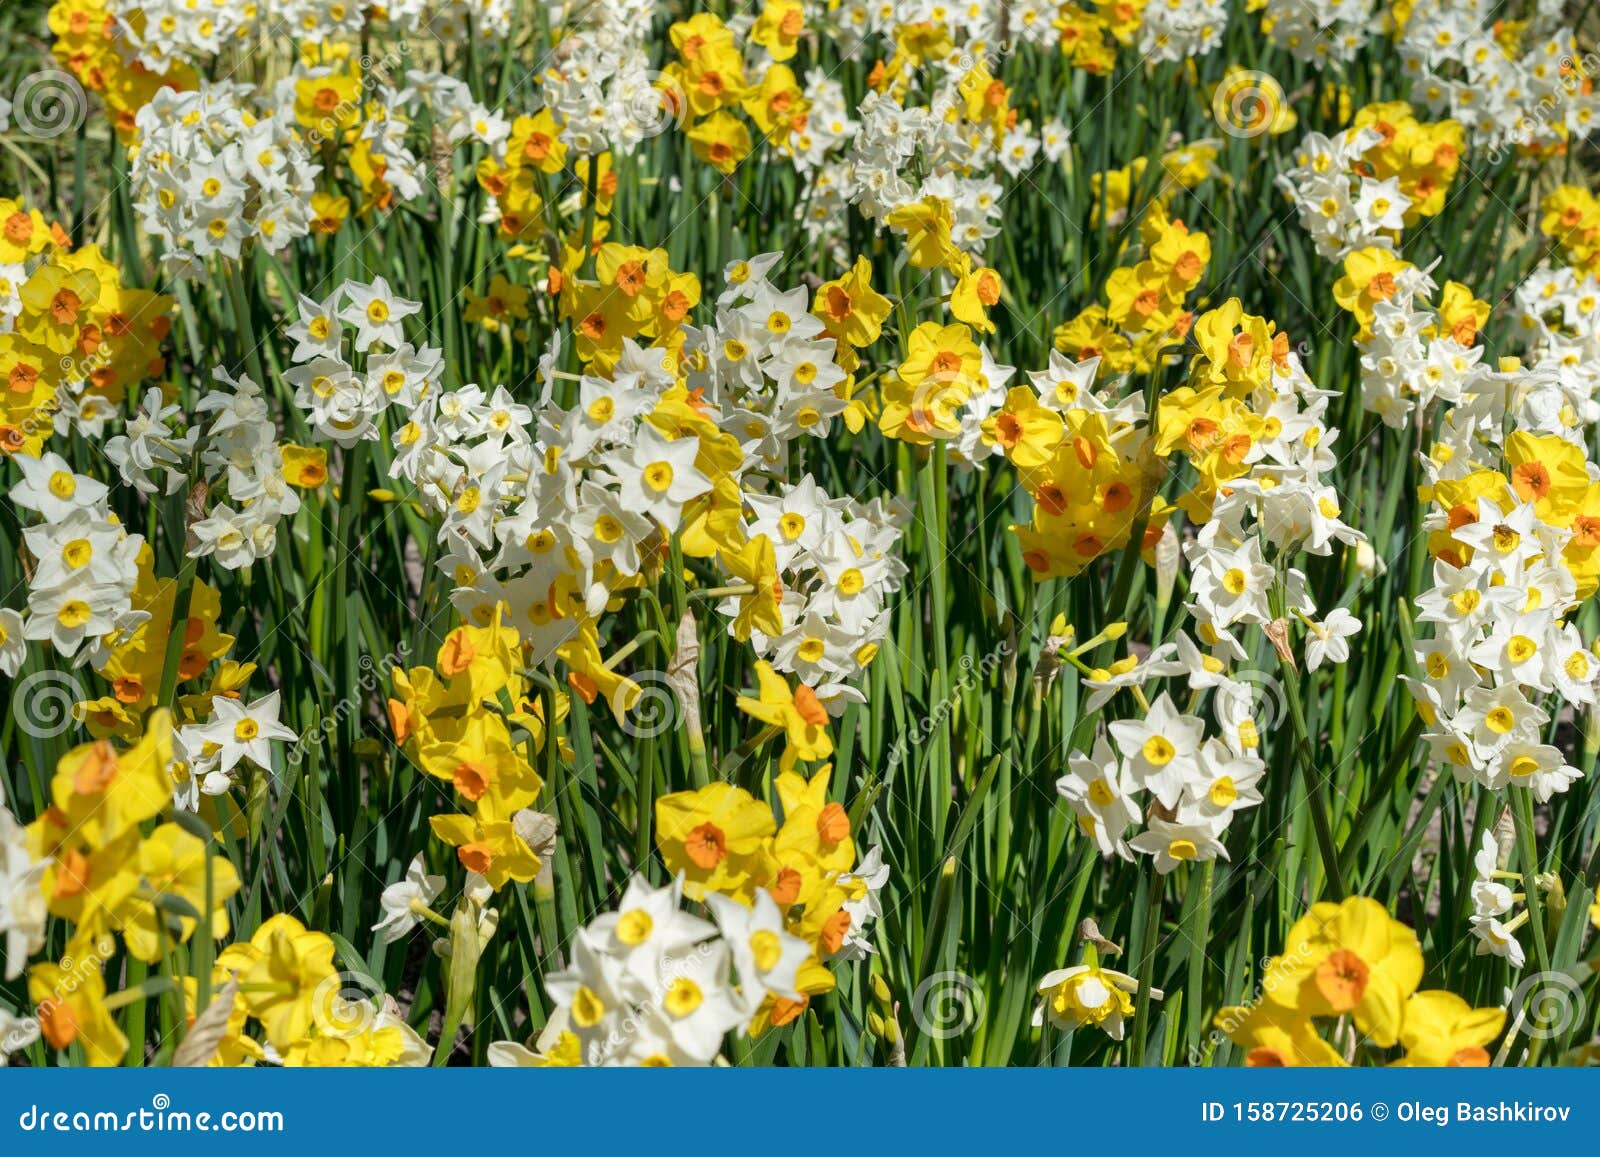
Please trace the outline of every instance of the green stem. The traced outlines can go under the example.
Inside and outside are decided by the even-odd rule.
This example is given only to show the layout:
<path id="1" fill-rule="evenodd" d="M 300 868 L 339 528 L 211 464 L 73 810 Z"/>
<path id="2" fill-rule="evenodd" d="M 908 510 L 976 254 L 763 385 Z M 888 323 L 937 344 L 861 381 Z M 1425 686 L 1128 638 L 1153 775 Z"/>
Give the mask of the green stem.
<path id="1" fill-rule="evenodd" d="M 1139 964 L 1138 987 L 1131 1042 L 1131 1064 L 1136 1067 L 1144 1065 L 1146 1041 L 1149 1032 L 1148 1015 L 1154 979 L 1157 949 L 1159 945 L 1163 894 L 1163 877 L 1154 873 L 1149 880 L 1148 902 L 1143 933 L 1143 945 Z"/>
<path id="2" fill-rule="evenodd" d="M 1545 918 L 1537 880 L 1539 869 L 1534 823 L 1533 803 L 1531 794 L 1527 789 L 1513 788 L 1511 792 L 1518 854 L 1524 876 L 1526 903 L 1532 929 L 1536 959 L 1542 972 L 1550 973 L 1551 967 Z"/>
<path id="3" fill-rule="evenodd" d="M 1334 840 L 1326 803 L 1323 798 L 1314 763 L 1313 749 L 1301 702 L 1301 685 L 1298 674 L 1289 661 L 1280 658 L 1280 666 L 1285 678 L 1292 725 L 1294 729 L 1298 758 L 1320 857 L 1324 868 L 1326 890 L 1334 900 L 1342 900 L 1346 894 L 1341 871 L 1337 846 Z"/>

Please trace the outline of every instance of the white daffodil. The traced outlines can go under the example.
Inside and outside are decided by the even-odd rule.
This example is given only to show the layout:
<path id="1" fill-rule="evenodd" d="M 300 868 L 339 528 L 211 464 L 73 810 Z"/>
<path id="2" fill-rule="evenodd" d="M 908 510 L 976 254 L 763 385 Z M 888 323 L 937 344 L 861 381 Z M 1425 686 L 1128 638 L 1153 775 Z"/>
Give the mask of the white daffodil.
<path id="1" fill-rule="evenodd" d="M 58 522 L 77 510 L 98 507 L 109 491 L 105 484 L 85 475 L 75 473 L 65 459 L 53 452 L 48 452 L 37 458 L 20 455 L 12 456 L 22 473 L 22 480 L 9 491 L 9 499 L 14 505 L 40 514 L 47 523 Z"/>
<path id="2" fill-rule="evenodd" d="M 429 906 L 442 892 L 446 882 L 444 877 L 427 874 L 424 856 L 419 853 L 410 863 L 403 878 L 385 888 L 380 897 L 380 906 L 385 914 L 371 929 L 386 943 L 392 943 L 405 937 L 422 920 L 421 909 Z"/>
<path id="3" fill-rule="evenodd" d="M 681 880 L 653 889 L 640 874 L 630 878 L 617 909 L 596 918 L 588 928 L 595 943 L 619 962 L 632 983 L 625 991 L 640 1000 L 659 982 L 662 959 L 668 954 L 683 951 L 715 934 L 717 929 L 707 921 L 681 910 Z"/>
<path id="4" fill-rule="evenodd" d="M 14 980 L 22 974 L 28 957 L 44 946 L 47 909 L 41 882 L 50 861 L 33 859 L 28 851 L 25 832 L 5 806 L 0 792 L 0 942 L 4 946 L 5 980 Z"/>
<path id="5" fill-rule="evenodd" d="M 395 349 L 404 343 L 404 332 L 400 323 L 404 318 L 417 314 L 421 308 L 421 303 L 406 300 L 395 294 L 384 277 L 379 276 L 370 283 L 346 282 L 342 288 L 347 302 L 337 316 L 355 327 L 354 348 L 357 353 L 364 353 L 377 342 Z"/>
<path id="6" fill-rule="evenodd" d="M 811 944 L 786 932 L 783 913 L 766 889 L 757 889 L 753 905 L 748 906 L 721 894 L 711 893 L 706 897 L 721 934 L 730 950 L 746 1008 L 752 1011 L 760 1005 L 768 992 L 794 1000 L 801 998 L 796 986 L 799 969 L 812 954 Z"/>
<path id="7" fill-rule="evenodd" d="M 292 741 L 298 737 L 293 730 L 278 722 L 280 703 L 278 691 L 274 691 L 247 706 L 235 699 L 220 695 L 212 698 L 213 713 L 210 722 L 184 727 L 185 740 L 191 744 L 196 740 L 209 746 L 213 744 L 221 773 L 229 773 L 240 760 L 247 759 L 261 767 L 270 769 L 272 765 L 271 740 Z"/>
<path id="8" fill-rule="evenodd" d="M 1363 624 L 1343 608 L 1335 608 L 1320 622 L 1307 619 L 1307 632 L 1305 644 L 1305 663 L 1307 671 L 1315 671 L 1325 663 L 1342 664 L 1349 660 L 1349 649 L 1348 638 L 1360 632 Z"/>
<path id="9" fill-rule="evenodd" d="M 1185 822 L 1151 818 L 1146 830 L 1128 842 L 1133 850 L 1154 856 L 1156 869 L 1162 875 L 1168 874 L 1182 863 L 1229 857 L 1218 835 L 1220 823 L 1214 819 L 1206 819 L 1198 816 Z"/>
<path id="10" fill-rule="evenodd" d="M 1169 808 L 1177 807 L 1187 778 L 1192 771 L 1204 732 L 1204 725 L 1200 719 L 1180 713 L 1164 691 L 1153 703 L 1143 719 L 1115 721 L 1108 727 L 1118 749 L 1127 760 L 1134 778 Z"/>

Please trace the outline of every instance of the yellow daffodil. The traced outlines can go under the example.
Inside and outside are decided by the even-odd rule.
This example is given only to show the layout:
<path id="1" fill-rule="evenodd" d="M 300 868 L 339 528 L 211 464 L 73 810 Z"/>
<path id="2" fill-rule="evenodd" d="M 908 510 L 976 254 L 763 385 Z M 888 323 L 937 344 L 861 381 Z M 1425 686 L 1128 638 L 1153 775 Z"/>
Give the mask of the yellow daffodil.
<path id="1" fill-rule="evenodd" d="M 738 609 L 731 628 L 732 637 L 741 642 L 748 641 L 753 629 L 769 636 L 782 635 L 784 628 L 780 607 L 781 588 L 772 541 L 766 534 L 751 537 L 737 553 L 722 552 L 721 557 L 724 566 L 733 577 L 753 588 L 750 593 L 737 595 Z"/>
<path id="2" fill-rule="evenodd" d="M 1357 1027 L 1384 1048 L 1398 1041 L 1407 1003 L 1423 974 L 1423 957 L 1414 931 L 1393 919 L 1377 900 L 1352 896 L 1341 903 L 1317 903 L 1290 930 L 1282 954 L 1269 966 L 1264 984 L 1268 998 L 1282 1008 L 1312 1017 L 1352 1014 Z"/>
<path id="3" fill-rule="evenodd" d="M 436 815 L 430 818 L 430 828 L 440 840 L 456 849 L 458 861 L 469 871 L 484 877 L 496 892 L 512 880 L 520 883 L 530 882 L 539 872 L 541 861 L 518 833 L 510 820 L 486 820 L 464 815 Z"/>
<path id="4" fill-rule="evenodd" d="M 28 973 L 28 994 L 35 1007 L 42 1037 L 50 1047 L 63 1050 L 76 1043 L 82 1047 L 90 1067 L 106 1067 L 120 1065 L 130 1044 L 107 1006 L 103 972 L 108 944 L 81 934 L 69 943 L 60 963 L 36 963 Z"/>
<path id="5" fill-rule="evenodd" d="M 876 341 L 892 307 L 888 299 L 874 290 L 871 284 L 872 265 L 866 257 L 858 255 L 850 272 L 819 286 L 815 295 L 812 309 L 831 335 L 857 349 L 862 349 Z"/>
<path id="6" fill-rule="evenodd" d="M 1042 404 L 1034 391 L 1026 387 L 1012 387 L 1007 393 L 1004 406 L 981 424 L 985 444 L 998 445 L 1010 460 L 1022 470 L 1035 469 L 1050 461 L 1063 436 L 1064 424 L 1060 414 Z"/>
<path id="7" fill-rule="evenodd" d="M 306 928 L 298 919 L 284 913 L 267 918 L 247 941 L 229 946 L 218 955 L 217 967 L 236 978 L 241 997 L 251 1016 L 260 1021 L 271 1044 L 282 1053 L 309 1034 L 314 1024 L 317 1000 L 326 999 L 330 989 L 338 986 L 333 961 L 335 945 L 326 934 Z"/>
<path id="8" fill-rule="evenodd" d="M 1346 1063 L 1337 1051 L 1319 1036 L 1315 1027 L 1307 1017 L 1269 1000 L 1259 1000 L 1251 1006 L 1221 1008 L 1214 1019 L 1215 1027 L 1226 1034 L 1233 1043 L 1245 1050 L 1244 1064 L 1248 1067 L 1343 1067 Z"/>
<path id="9" fill-rule="evenodd" d="M 769 663 L 760 660 L 756 665 L 760 697 L 739 696 L 736 703 L 739 709 L 768 725 L 782 729 L 785 739 L 785 748 L 780 760 L 780 769 L 789 772 L 800 759 L 811 761 L 827 758 L 833 751 L 827 710 L 810 686 L 800 682 L 792 691 L 786 679 L 775 671 Z"/>
<path id="10" fill-rule="evenodd" d="M 1435 1067 L 1488 1067 L 1492 1061 L 1486 1046 L 1499 1036 L 1505 1025 L 1506 1010 L 1498 1008 L 1474 1008 L 1459 996 L 1446 991 L 1432 990 L 1414 993 L 1406 1003 L 1399 1041 L 1407 1051 L 1401 1065 Z"/>
<path id="11" fill-rule="evenodd" d="M 770 842 L 777 826 L 770 809 L 741 788 L 716 781 L 696 791 L 672 793 L 657 800 L 655 809 L 657 841 L 667 872 L 684 876 L 684 894 L 698 900 L 710 892 L 725 894 L 749 904 L 755 887 L 765 884 L 771 875 Z"/>

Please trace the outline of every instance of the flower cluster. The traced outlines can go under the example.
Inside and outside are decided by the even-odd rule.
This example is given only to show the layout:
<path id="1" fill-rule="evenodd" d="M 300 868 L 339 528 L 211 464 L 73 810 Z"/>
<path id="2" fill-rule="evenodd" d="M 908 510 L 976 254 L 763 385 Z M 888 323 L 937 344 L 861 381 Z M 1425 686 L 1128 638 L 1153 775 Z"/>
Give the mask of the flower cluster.
<path id="1" fill-rule="evenodd" d="M 1097 359 L 1100 375 L 1152 372 L 1162 361 L 1163 353 L 1186 338 L 1195 316 L 1184 304 L 1201 280 L 1211 259 L 1210 236 L 1169 216 L 1158 201 L 1138 223 L 1143 256 L 1136 264 L 1115 269 L 1105 282 L 1106 305 L 1092 305 L 1056 328 L 1054 335 L 1054 348 L 1080 362 Z"/>
<path id="2" fill-rule="evenodd" d="M 737 554 L 722 553 L 723 564 L 733 576 L 754 588 L 723 600 L 717 609 L 732 621 L 729 629 L 736 639 L 749 638 L 758 654 L 813 689 L 830 710 L 842 710 L 845 701 L 862 699 L 845 681 L 868 667 L 890 627 L 885 605 L 905 575 L 905 564 L 893 553 L 905 516 L 881 503 L 863 504 L 849 498 L 830 499 L 807 474 L 798 484 L 781 486 L 771 495 L 750 494 L 745 501 L 755 514 L 746 527 L 747 543 Z"/>
<path id="3" fill-rule="evenodd" d="M 545 745 L 549 721 L 567 707 L 564 695 L 531 699 L 517 632 L 495 621 L 483 627 L 462 626 L 451 633 L 440 648 L 435 666 L 393 670 L 396 697 L 388 700 L 388 716 L 395 740 L 423 772 L 447 785 L 471 808 L 467 813 L 436 814 L 428 821 L 435 837 L 456 850 L 460 865 L 497 892 L 510 881 L 529 883 L 540 872 L 541 860 L 530 845 L 527 810 L 538 798 L 543 781 L 530 762 Z"/>
<path id="4" fill-rule="evenodd" d="M 1180 711 L 1165 691 L 1155 699 L 1142 719 L 1110 723 L 1111 742 L 1099 735 L 1091 752 L 1071 755 L 1068 774 L 1057 781 L 1057 789 L 1071 807 L 1084 834 L 1093 839 L 1102 854 L 1132 859 L 1134 852 L 1153 857 L 1157 872 L 1170 873 L 1182 863 L 1228 857 L 1221 837 L 1237 812 L 1261 804 L 1259 784 L 1266 767 L 1254 753 L 1254 726 L 1225 728 L 1222 737 L 1206 738 L 1203 720 Z M 1215 688 L 1219 712 L 1236 708 L 1242 693 L 1248 711 L 1248 689 L 1230 680 L 1218 661 L 1202 654 L 1185 635 L 1179 643 L 1166 645 L 1141 669 L 1144 676 L 1187 673 L 1191 689 Z M 1127 840 L 1127 828 L 1144 823 L 1144 830 Z"/>
<path id="5" fill-rule="evenodd" d="M 1396 38 L 1413 98 L 1438 114 L 1446 114 L 1463 124 L 1475 142 L 1493 149 L 1521 148 L 1546 156 L 1586 139 L 1594 130 L 1597 104 L 1588 79 L 1578 61 L 1577 42 L 1572 28 L 1563 24 L 1560 4 L 1536 4 L 1525 21 L 1494 20 L 1488 5 L 1425 0 L 1411 6 Z"/>
<path id="6" fill-rule="evenodd" d="M 778 826 L 769 808 L 742 790 L 723 783 L 666 797 L 656 803 L 661 853 L 676 880 L 657 889 L 638 876 L 629 881 L 616 910 L 601 915 L 576 934 L 569 968 L 548 977 L 546 987 L 558 1008 L 535 1053 L 511 1041 L 497 1045 L 496 1064 L 705 1065 L 717 1060 L 728 1032 L 739 1029 L 755 1037 L 802 1016 L 812 997 L 831 990 L 836 982 L 824 962 L 872 952 L 863 933 L 878 910 L 875 895 L 887 877 L 875 848 L 857 864 L 848 814 L 828 797 L 827 769 L 810 779 L 785 771 L 774 782 L 784 821 Z M 683 909 L 684 899 L 703 903 L 711 921 Z"/>
<path id="7" fill-rule="evenodd" d="M 249 89 L 238 83 L 220 82 L 187 93 L 164 89 L 138 111 L 136 141 L 130 178 L 143 227 L 167 247 L 165 258 L 174 269 L 198 277 L 208 256 L 237 258 L 247 243 L 256 243 L 268 253 L 278 253 L 311 230 L 310 200 L 319 170 L 297 129 L 278 115 L 258 113 L 252 106 Z"/>
<path id="8" fill-rule="evenodd" d="M 183 58 L 203 45 L 222 44 L 221 29 L 235 35 L 244 27 L 235 16 L 241 10 L 216 8 L 206 13 L 173 3 L 166 16 L 171 26 L 164 29 L 159 15 L 154 29 L 148 28 L 141 5 L 118 0 L 58 0 L 50 7 L 48 19 L 54 57 L 90 92 L 96 93 L 104 102 L 111 126 L 124 143 L 134 139 L 137 113 L 161 91 L 194 89 L 198 76 Z"/>
<path id="9" fill-rule="evenodd" d="M 769 894 L 784 914 L 784 927 L 809 945 L 818 961 L 857 958 L 873 951 L 866 937 L 867 926 L 878 913 L 875 895 L 889 875 L 876 847 L 858 858 L 851 817 L 839 800 L 830 798 L 831 766 L 826 765 L 808 779 L 795 770 L 782 771 L 772 780 L 781 823 L 771 807 L 737 786 L 721 782 L 664 797 L 656 803 L 657 844 L 667 871 L 681 875 L 684 894 L 694 900 L 720 893 L 749 908 L 762 892 Z M 798 1008 L 769 1009 L 782 1023 L 803 1012 L 804 998 Z M 832 980 L 819 973 L 813 978 L 820 987 L 800 990 L 812 994 L 832 988 Z"/>
<path id="10" fill-rule="evenodd" d="M 1312 237 L 1321 256 L 1335 261 L 1363 248 L 1393 248 L 1401 230 L 1442 211 L 1458 169 L 1464 144 L 1462 126 L 1451 119 L 1430 124 L 1418 121 L 1407 104 L 1397 102 L 1361 108 L 1350 127 L 1330 138 L 1313 132 L 1302 142 L 1295 167 L 1279 175 L 1278 182 L 1294 204 L 1301 225 Z"/>
<path id="11" fill-rule="evenodd" d="M 1449 990 L 1418 990 L 1425 963 L 1416 934 L 1372 899 L 1352 896 L 1341 903 L 1318 903 L 1289 930 L 1282 953 L 1270 959 L 1264 970 L 1261 996 L 1253 1005 L 1224 1008 L 1214 1022 L 1244 1052 L 1247 1066 L 1338 1066 L 1350 1063 L 1356 1046 L 1353 1038 L 1345 1054 L 1318 1034 L 1314 1020 L 1348 1016 L 1369 1044 L 1379 1049 L 1404 1048 L 1399 1065 L 1488 1067 L 1492 1059 L 1486 1047 L 1501 1035 L 1506 1019 L 1504 1008 L 1476 1008 Z"/>
<path id="12" fill-rule="evenodd" d="M 576 935 L 569 969 L 550 975 L 545 985 L 566 1028 L 555 1050 L 585 1065 L 707 1065 L 719 1056 L 727 1032 L 747 1025 L 763 1005 L 802 1002 L 802 970 L 817 971 L 810 945 L 787 931 L 777 903 L 763 891 L 750 907 L 716 893 L 704 898 L 715 924 L 682 910 L 679 883 L 655 889 L 636 876 L 628 884 L 617 910 L 600 916 Z"/>
<path id="13" fill-rule="evenodd" d="M 1373 0 L 1263 0 L 1261 26 L 1274 44 L 1321 70 L 1348 62 L 1359 52 L 1375 29 Z"/>
<path id="14" fill-rule="evenodd" d="M 1249 1064 L 1504 1062 L 1538 1002 L 1517 974 L 1594 975 L 1575 866 L 1593 862 L 1600 566 L 1600 209 L 1585 154 L 1597 101 L 1581 35 L 1550 0 L 1494 12 L 1482 1 L 1222 0 L 755 0 L 729 5 L 487 0 L 53 0 L 2 58 L 9 195 L 0 204 L 0 579 L 0 695 L 15 719 L 0 731 L 0 1064 L 421 1065 L 430 1060 L 585 1066 L 798 1062 L 1137 1064 L 1231 1038 Z M 1455 992 L 1509 993 L 1502 1011 L 1421 987 L 1423 948 L 1396 910 L 1426 913 Z M 1252 999 L 1237 961 L 1289 933 Z M 1576 1017 L 1552 1056 L 1585 1058 Z M 1226 934 L 1230 956 L 1173 952 Z"/>
<path id="15" fill-rule="evenodd" d="M 1540 704 L 1552 693 L 1568 704 L 1593 704 L 1600 661 L 1568 615 L 1600 582 L 1590 531 L 1573 529 L 1600 498 L 1600 484 L 1589 481 L 1583 451 L 1563 438 L 1516 431 L 1504 443 L 1506 471 L 1477 469 L 1459 478 L 1442 478 L 1431 487 L 1433 505 L 1426 522 L 1434 555 L 1433 588 L 1417 598 L 1418 621 L 1433 624 L 1433 637 L 1417 643 L 1416 660 L 1422 675 L 1410 684 L 1434 730 L 1427 736 L 1436 757 L 1458 777 L 1492 789 L 1514 786 L 1528 789 L 1541 803 L 1582 775 L 1542 733 L 1553 716 Z"/>
<path id="16" fill-rule="evenodd" d="M 200 65 L 232 45 L 243 41 L 251 34 L 256 14 L 252 6 L 234 6 L 209 0 L 205 3 L 191 3 L 186 0 L 107 0 L 119 36 L 125 40 L 132 60 L 152 73 L 165 74 L 177 67 Z"/>
<path id="17" fill-rule="evenodd" d="M 895 50 L 857 110 L 859 122 L 852 149 L 836 172 L 839 197 L 853 204 L 867 219 L 906 237 L 915 267 L 928 270 L 941 266 L 956 274 L 962 261 L 982 254 L 986 242 L 998 233 L 1002 188 L 989 174 L 997 164 L 1012 175 L 1026 171 L 1038 146 L 1018 124 L 1006 85 L 991 72 L 988 62 L 969 51 L 958 51 L 942 30 L 923 38 L 923 26 L 903 26 L 896 31 Z"/>
<path id="18" fill-rule="evenodd" d="M 1142 58 L 1157 62 L 1172 62 L 1205 57 L 1219 46 L 1228 21 L 1227 5 L 1219 0 L 1147 0 L 1143 7 L 1136 48 Z"/>
<path id="19" fill-rule="evenodd" d="M 96 437 L 128 392 L 148 378 L 159 378 L 167 372 L 162 347 L 171 327 L 172 298 L 124 284 L 116 268 L 94 244 L 75 247 L 63 228 L 17 200 L 0 198 L 0 382 L 0 455 L 36 459 L 52 434 L 79 430 Z"/>
<path id="20" fill-rule="evenodd" d="M 1419 411 L 1436 400 L 1441 411 L 1438 437 L 1421 459 L 1428 481 L 1422 495 L 1431 504 L 1423 523 L 1433 564 L 1433 586 L 1416 599 L 1418 622 L 1432 624 L 1432 638 L 1417 641 L 1415 656 L 1420 675 L 1409 684 L 1432 731 L 1426 736 L 1435 757 L 1459 778 L 1492 789 L 1522 786 L 1543 802 L 1582 775 L 1544 735 L 1550 697 L 1581 707 L 1595 702 L 1600 663 L 1571 616 L 1600 585 L 1600 559 L 1596 555 L 1600 491 L 1582 441 L 1573 439 L 1579 405 L 1592 405 L 1589 382 L 1559 375 L 1551 364 L 1528 372 L 1513 361 L 1491 370 L 1469 346 L 1489 306 L 1469 300 L 1464 323 L 1452 325 L 1442 305 L 1437 314 L 1414 296 L 1432 287 L 1426 277 L 1403 268 L 1389 278 L 1394 291 L 1372 307 L 1373 372 L 1412 373 Z M 1405 355 L 1424 327 L 1434 332 L 1425 359 Z"/>
<path id="21" fill-rule="evenodd" d="M 1515 838 L 1508 814 L 1500 823 L 1484 831 L 1479 849 L 1474 856 L 1474 877 L 1470 892 L 1473 910 L 1470 921 L 1478 955 L 1494 955 L 1507 959 L 1513 968 L 1521 969 L 1526 964 L 1526 954 L 1516 933 L 1532 918 L 1527 908 L 1513 915 L 1512 910 L 1518 902 L 1526 900 L 1526 894 L 1514 892 L 1505 881 L 1524 883 L 1522 874 L 1505 871 L 1505 845 Z M 1545 877 L 1533 880 L 1533 886 L 1546 891 L 1550 887 Z"/>
<path id="22" fill-rule="evenodd" d="M 207 849 L 209 833 L 198 835 L 186 824 L 166 820 L 145 833 L 141 825 L 156 818 L 171 805 L 172 724 L 168 715 L 160 710 L 151 715 L 148 730 L 134 747 L 120 751 L 107 739 L 80 746 L 62 759 L 49 788 L 54 805 L 27 828 L 27 854 L 45 864 L 38 884 L 50 913 L 74 926 L 62 964 L 37 964 L 29 971 L 29 990 L 44 1037 L 57 1049 L 79 1042 L 92 1064 L 118 1064 L 129 1044 L 104 1006 L 105 987 L 101 974 L 111 952 L 110 933 L 120 934 L 131 957 L 150 963 L 162 958 L 168 942 L 186 942 L 203 923 L 206 936 L 225 937 L 229 928 L 226 902 L 241 885 L 231 863 Z"/>

